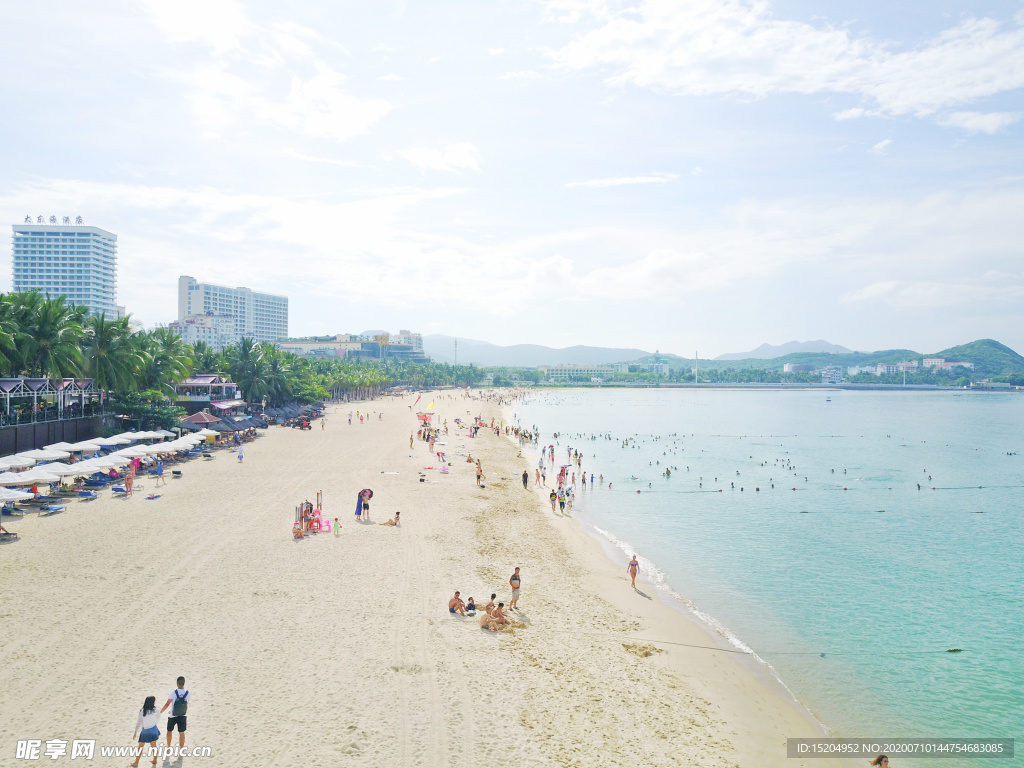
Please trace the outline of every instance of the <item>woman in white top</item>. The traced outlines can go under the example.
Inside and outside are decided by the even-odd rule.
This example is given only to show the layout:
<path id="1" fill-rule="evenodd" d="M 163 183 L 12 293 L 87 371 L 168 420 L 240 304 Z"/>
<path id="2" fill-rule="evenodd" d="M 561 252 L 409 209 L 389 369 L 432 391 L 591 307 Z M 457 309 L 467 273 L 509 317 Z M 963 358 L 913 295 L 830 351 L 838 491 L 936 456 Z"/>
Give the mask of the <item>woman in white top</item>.
<path id="1" fill-rule="evenodd" d="M 143 706 L 138 715 L 135 732 L 138 736 L 138 744 L 149 744 L 153 751 L 152 765 L 157 765 L 156 743 L 160 736 L 158 725 L 158 714 L 155 707 L 155 696 L 148 696 L 145 700 Z M 142 752 L 141 748 L 133 765 L 137 768 Z"/>

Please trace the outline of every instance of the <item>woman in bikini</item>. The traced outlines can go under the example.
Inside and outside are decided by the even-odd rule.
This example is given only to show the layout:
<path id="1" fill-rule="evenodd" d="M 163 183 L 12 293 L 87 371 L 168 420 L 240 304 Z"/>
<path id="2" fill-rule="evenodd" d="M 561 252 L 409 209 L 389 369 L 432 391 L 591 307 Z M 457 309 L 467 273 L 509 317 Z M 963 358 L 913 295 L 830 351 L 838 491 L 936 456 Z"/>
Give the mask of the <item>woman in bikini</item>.
<path id="1" fill-rule="evenodd" d="M 634 554 L 632 559 L 628 565 L 627 570 L 631 577 L 632 585 L 633 589 L 636 590 L 635 579 L 639 571 L 640 566 L 636 554 Z"/>

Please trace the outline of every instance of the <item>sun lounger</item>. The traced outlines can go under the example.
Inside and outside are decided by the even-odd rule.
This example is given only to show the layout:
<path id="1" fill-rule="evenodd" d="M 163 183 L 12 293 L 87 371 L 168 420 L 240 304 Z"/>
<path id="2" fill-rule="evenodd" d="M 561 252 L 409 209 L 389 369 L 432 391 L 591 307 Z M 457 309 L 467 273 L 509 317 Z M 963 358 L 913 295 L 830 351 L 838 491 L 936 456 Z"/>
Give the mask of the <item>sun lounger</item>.
<path id="1" fill-rule="evenodd" d="M 177 479 L 181 479 L 183 475 L 181 470 L 172 470 L 171 474 L 173 478 Z"/>
<path id="2" fill-rule="evenodd" d="M 17 541 L 19 537 L 18 532 L 4 532 L 0 534 L 0 543 L 4 543 L 8 542 Z"/>
<path id="3" fill-rule="evenodd" d="M 83 500 L 93 500 L 99 497 L 98 496 L 97 493 L 92 491 L 81 490 L 77 492 L 78 497 Z"/>
<path id="4" fill-rule="evenodd" d="M 48 505 L 40 509 L 40 515 L 46 515 L 59 513 L 65 511 L 65 506 L 54 504 Z"/>
<path id="5" fill-rule="evenodd" d="M 128 493 L 127 488 L 118 486 L 111 487 L 112 495 L 116 497 L 116 496 L 127 497 Z"/>

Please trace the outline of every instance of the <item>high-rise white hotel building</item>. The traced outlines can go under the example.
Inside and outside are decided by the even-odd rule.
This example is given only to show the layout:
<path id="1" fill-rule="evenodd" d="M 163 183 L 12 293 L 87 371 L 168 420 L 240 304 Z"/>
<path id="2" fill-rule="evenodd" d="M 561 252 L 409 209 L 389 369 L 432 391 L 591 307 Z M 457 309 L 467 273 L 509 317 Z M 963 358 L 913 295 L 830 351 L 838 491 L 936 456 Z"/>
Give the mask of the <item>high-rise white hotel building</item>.
<path id="1" fill-rule="evenodd" d="M 178 287 L 178 329 L 184 335 L 187 325 L 194 324 L 194 318 L 234 318 L 233 335 L 223 340 L 224 344 L 232 344 L 243 338 L 249 338 L 259 341 L 274 341 L 288 337 L 288 297 L 259 292 L 243 287 L 234 288 L 201 282 L 190 276 L 180 276 Z"/>
<path id="2" fill-rule="evenodd" d="M 25 224 L 13 225 L 13 292 L 20 292 L 36 289 L 51 298 L 66 296 L 69 304 L 86 306 L 91 314 L 97 315 L 103 313 L 111 320 L 124 315 L 124 310 L 116 304 L 117 235 L 99 228 L 77 224 Z"/>

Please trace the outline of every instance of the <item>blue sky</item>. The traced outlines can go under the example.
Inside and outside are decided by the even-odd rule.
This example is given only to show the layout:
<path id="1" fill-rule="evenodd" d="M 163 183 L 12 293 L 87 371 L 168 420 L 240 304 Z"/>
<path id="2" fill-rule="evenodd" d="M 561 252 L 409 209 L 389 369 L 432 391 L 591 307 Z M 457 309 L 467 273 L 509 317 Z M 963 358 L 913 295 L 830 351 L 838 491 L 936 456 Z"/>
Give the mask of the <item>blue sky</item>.
<path id="1" fill-rule="evenodd" d="M 14 224 L 27 215 L 75 215 L 119 234 L 119 300 L 146 326 L 175 319 L 177 275 L 288 294 L 293 335 L 404 328 L 512 343 L 615 345 L 711 356 L 794 339 L 824 338 L 857 349 L 908 347 L 928 352 L 981 337 L 994 337 L 1024 352 L 1024 178 L 1023 174 L 1024 2 L 937 0 L 897 4 L 746 0 L 294 3 L 177 0 L 172 3 L 6 4 L 0 10 L 0 154 L 0 220 Z"/>

